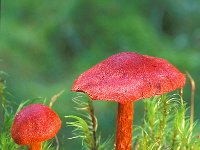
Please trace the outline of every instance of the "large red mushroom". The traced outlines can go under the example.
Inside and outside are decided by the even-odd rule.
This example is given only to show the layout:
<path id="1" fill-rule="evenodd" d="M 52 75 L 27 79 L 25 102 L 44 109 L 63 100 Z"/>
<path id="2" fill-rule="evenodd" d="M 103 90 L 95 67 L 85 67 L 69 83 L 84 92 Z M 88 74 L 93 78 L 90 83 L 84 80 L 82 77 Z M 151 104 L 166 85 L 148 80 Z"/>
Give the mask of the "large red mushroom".
<path id="1" fill-rule="evenodd" d="M 118 103 L 117 129 L 116 134 L 116 150 L 131 150 L 132 146 L 132 126 L 134 109 L 133 106 L 133 102 L 142 99 L 170 92 L 178 88 L 182 88 L 185 84 L 185 75 L 167 61 L 163 59 L 140 54 L 132 52 L 124 52 L 117 54 L 113 55 L 80 75 L 75 81 L 71 91 L 79 92 L 83 92 L 89 95 L 92 100 L 99 100 L 114 101 Z"/>
<path id="2" fill-rule="evenodd" d="M 40 150 L 41 148 L 41 143 L 52 138 L 56 135 L 59 130 L 61 126 L 61 121 L 57 114 L 47 106 L 40 104 L 32 104 L 28 106 L 19 111 L 16 115 L 11 129 L 11 135 L 13 139 L 17 144 L 22 145 L 30 145 L 30 150 Z"/>

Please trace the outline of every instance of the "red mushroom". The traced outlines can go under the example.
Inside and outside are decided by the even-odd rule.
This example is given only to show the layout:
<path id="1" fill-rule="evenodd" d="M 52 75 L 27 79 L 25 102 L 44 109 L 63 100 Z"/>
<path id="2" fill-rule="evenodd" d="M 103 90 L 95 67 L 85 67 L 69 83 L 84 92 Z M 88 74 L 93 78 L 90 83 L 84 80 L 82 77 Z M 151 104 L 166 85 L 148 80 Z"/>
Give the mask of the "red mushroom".
<path id="1" fill-rule="evenodd" d="M 142 99 L 151 97 L 155 95 L 160 95 L 174 90 L 178 88 L 182 88 L 184 86 L 186 78 L 181 72 L 168 62 L 161 58 L 157 58 L 145 55 L 138 54 L 133 52 L 124 52 L 117 54 L 113 55 L 80 75 L 75 81 L 71 91 L 79 92 L 83 92 L 89 95 L 92 100 L 102 100 L 113 101 L 118 102 L 117 130 L 116 133 L 116 150 L 131 150 L 132 144 L 132 135 L 133 109 L 133 102 Z"/>
<path id="2" fill-rule="evenodd" d="M 52 138 L 56 135 L 59 130 L 61 126 L 61 121 L 57 114 L 47 106 L 40 104 L 32 104 L 28 106 L 19 111 L 16 115 L 13 123 L 11 131 L 11 135 L 15 142 L 20 145 L 30 145 L 30 150 L 40 150 L 41 148 L 41 144 L 42 142 Z"/>

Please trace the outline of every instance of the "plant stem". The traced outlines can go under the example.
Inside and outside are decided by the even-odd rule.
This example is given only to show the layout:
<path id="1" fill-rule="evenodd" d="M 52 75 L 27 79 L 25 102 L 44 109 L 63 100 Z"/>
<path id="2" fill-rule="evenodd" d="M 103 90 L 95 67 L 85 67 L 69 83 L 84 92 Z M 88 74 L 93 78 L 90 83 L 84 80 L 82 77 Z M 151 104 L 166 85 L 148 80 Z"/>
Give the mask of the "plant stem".
<path id="1" fill-rule="evenodd" d="M 180 88 L 179 92 L 181 104 L 183 105 L 183 88 Z"/>
<path id="2" fill-rule="evenodd" d="M 172 140 L 172 144 L 171 149 L 174 150 L 175 150 L 175 145 L 177 133 L 177 129 L 178 128 L 174 127 Z"/>
<path id="3" fill-rule="evenodd" d="M 116 146 L 115 150 L 131 150 L 132 148 L 132 130 L 133 114 L 134 114 L 133 107 L 133 102 L 129 102 L 125 104 L 122 104 L 118 103 L 118 109 L 117 124 L 116 141 Z"/>
<path id="4" fill-rule="evenodd" d="M 57 135 L 56 134 L 55 138 L 57 146 L 56 145 L 56 150 L 59 150 L 59 145 L 60 147 L 59 142 Z"/>
<path id="5" fill-rule="evenodd" d="M 97 141 L 96 134 L 97 122 L 94 114 L 94 110 L 92 101 L 90 101 L 89 104 L 90 115 L 92 122 L 92 126 L 93 140 L 92 150 L 97 150 Z"/>
<path id="6" fill-rule="evenodd" d="M 158 137 L 157 141 L 158 145 L 157 143 L 158 150 L 161 145 L 163 137 L 164 132 L 166 125 L 166 121 L 167 117 L 166 119 L 167 115 L 167 101 L 165 96 L 163 95 L 160 97 L 163 104 L 162 113 L 162 119 L 160 123 L 160 128 Z"/>
<path id="7" fill-rule="evenodd" d="M 190 131 L 192 129 L 194 120 L 194 101 L 195 87 L 195 82 L 191 75 L 187 72 L 187 75 L 189 79 L 191 87 L 191 103 L 190 116 L 191 114 L 190 121 Z"/>
<path id="8" fill-rule="evenodd" d="M 30 150 L 41 150 L 41 145 L 42 147 L 41 142 L 37 142 L 39 143 L 34 143 L 30 145 Z"/>

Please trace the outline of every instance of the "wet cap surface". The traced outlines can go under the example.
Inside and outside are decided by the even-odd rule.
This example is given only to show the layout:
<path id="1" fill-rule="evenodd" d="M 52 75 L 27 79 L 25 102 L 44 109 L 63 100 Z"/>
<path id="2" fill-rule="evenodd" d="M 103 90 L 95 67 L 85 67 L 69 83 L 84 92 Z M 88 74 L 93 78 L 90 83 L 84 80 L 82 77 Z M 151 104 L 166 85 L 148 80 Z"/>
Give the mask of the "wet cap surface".
<path id="1" fill-rule="evenodd" d="M 40 104 L 33 104 L 26 107 L 19 111 L 16 115 L 12 126 L 11 133 L 12 137 L 17 144 L 24 145 L 28 145 L 32 143 L 40 142 L 53 138 L 57 133 L 61 126 L 61 121 L 56 113 L 48 107 L 44 105 Z"/>
<path id="2" fill-rule="evenodd" d="M 175 90 L 175 89 L 183 87 L 185 84 L 186 77 L 176 68 L 164 59 L 160 58 L 153 57 L 132 52 L 124 52 L 117 54 L 113 55 L 105 60 L 96 65 L 90 69 L 83 73 L 76 79 L 72 88 L 72 91 L 78 92 L 82 92 L 86 93 L 94 100 L 100 100 L 115 101 L 120 103 L 124 103 L 154 96 L 155 95 L 160 95 Z"/>

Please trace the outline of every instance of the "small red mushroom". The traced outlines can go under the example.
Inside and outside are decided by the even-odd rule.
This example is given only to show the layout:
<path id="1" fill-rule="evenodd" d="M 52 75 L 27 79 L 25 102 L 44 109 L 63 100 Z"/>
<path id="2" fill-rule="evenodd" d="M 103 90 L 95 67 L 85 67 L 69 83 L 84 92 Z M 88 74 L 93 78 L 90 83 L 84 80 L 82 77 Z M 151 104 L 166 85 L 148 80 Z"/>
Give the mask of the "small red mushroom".
<path id="1" fill-rule="evenodd" d="M 132 146 L 132 136 L 133 108 L 133 102 L 141 99 L 148 98 L 156 95 L 160 95 L 174 90 L 178 88 L 182 88 L 185 84 L 186 76 L 168 62 L 161 58 L 157 58 L 132 52 L 124 52 L 117 54 L 113 55 L 80 75 L 75 81 L 71 91 L 79 92 L 83 92 L 89 95 L 92 100 L 101 100 L 114 101 L 118 103 L 118 108 L 116 142 L 116 150 L 131 150 Z"/>
<path id="2" fill-rule="evenodd" d="M 41 144 L 42 142 L 52 138 L 56 135 L 59 130 L 61 126 L 61 121 L 57 114 L 47 106 L 40 104 L 32 104 L 26 107 L 25 107 L 16 114 L 11 130 L 11 135 L 13 139 L 17 144 L 22 145 L 30 145 L 30 150 L 40 150 L 41 148 Z"/>

